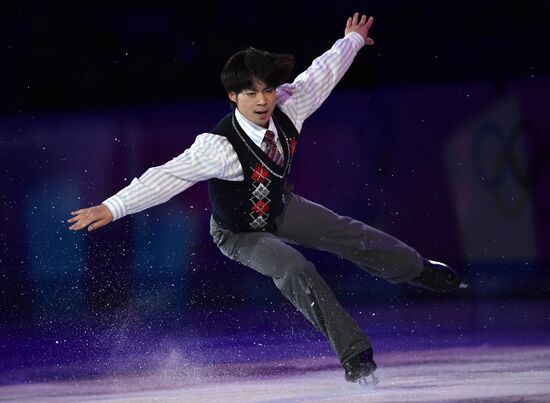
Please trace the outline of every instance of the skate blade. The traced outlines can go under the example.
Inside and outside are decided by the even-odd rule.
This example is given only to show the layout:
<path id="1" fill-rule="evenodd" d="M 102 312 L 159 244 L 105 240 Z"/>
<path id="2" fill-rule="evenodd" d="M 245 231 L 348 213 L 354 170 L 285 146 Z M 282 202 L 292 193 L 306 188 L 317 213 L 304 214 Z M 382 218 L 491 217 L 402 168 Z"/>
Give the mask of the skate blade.
<path id="1" fill-rule="evenodd" d="M 378 378 L 373 373 L 369 375 L 364 377 L 359 378 L 357 382 L 360 385 L 365 388 L 374 388 L 379 382 Z"/>

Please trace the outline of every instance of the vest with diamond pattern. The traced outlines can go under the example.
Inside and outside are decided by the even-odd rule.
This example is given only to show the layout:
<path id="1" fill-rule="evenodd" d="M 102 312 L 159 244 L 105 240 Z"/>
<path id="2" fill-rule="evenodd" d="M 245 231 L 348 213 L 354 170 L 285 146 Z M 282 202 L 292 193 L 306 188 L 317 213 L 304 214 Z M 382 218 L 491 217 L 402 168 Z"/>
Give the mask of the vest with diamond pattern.
<path id="1" fill-rule="evenodd" d="M 248 137 L 238 123 L 233 112 L 224 117 L 211 132 L 226 137 L 233 147 L 242 166 L 244 181 L 228 181 L 215 178 L 208 180 L 208 190 L 214 218 L 220 226 L 233 232 L 268 231 L 272 232 L 276 230 L 274 220 L 283 208 L 283 193 L 287 178 L 290 171 L 293 156 L 299 134 L 292 122 L 278 107 L 274 109 L 273 118 L 283 150 L 284 162 L 281 168 L 267 156 L 265 152 Z"/>

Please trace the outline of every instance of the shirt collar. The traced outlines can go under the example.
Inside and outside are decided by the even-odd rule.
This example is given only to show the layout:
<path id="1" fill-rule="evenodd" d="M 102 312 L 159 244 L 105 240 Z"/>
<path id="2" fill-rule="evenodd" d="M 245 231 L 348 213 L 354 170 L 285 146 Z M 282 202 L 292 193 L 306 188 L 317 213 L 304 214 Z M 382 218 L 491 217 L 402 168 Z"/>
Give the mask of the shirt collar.
<path id="1" fill-rule="evenodd" d="M 275 125 L 273 121 L 273 117 L 270 117 L 269 126 L 267 129 L 256 124 L 250 121 L 243 116 L 237 108 L 235 108 L 235 115 L 238 123 L 243 130 L 256 145 L 261 146 L 266 130 L 270 130 L 274 133 L 275 141 L 279 140 L 278 139 L 277 130 Z"/>

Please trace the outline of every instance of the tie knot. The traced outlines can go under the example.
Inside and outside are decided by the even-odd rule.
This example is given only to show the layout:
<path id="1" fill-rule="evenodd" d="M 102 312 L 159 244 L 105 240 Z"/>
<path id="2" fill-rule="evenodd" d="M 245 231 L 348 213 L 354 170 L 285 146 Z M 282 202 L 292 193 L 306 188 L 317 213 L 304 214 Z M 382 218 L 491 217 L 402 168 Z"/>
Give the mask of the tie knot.
<path id="1" fill-rule="evenodd" d="M 275 133 L 270 130 L 268 130 L 265 132 L 264 139 L 265 142 L 274 143 Z"/>
<path id="2" fill-rule="evenodd" d="M 284 159 L 279 150 L 275 141 L 275 133 L 268 129 L 265 133 L 264 138 L 262 142 L 262 148 L 269 158 L 275 162 L 279 167 L 282 167 Z"/>

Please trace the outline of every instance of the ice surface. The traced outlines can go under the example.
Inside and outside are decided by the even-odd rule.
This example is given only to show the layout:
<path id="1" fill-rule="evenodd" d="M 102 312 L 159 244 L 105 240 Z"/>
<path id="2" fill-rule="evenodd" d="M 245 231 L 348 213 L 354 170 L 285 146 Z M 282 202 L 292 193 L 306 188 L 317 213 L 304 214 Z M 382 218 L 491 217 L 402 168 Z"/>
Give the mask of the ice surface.
<path id="1" fill-rule="evenodd" d="M 87 402 L 91 401 L 134 402 L 301 402 L 442 402 L 550 402 L 550 346 L 497 347 L 485 346 L 421 350 L 412 352 L 382 353 L 376 357 L 379 368 L 376 373 L 380 383 L 367 388 L 346 382 L 341 369 L 332 357 L 284 360 L 256 363 L 224 363 L 200 366 L 184 365 L 176 353 L 162 366 L 154 372 L 137 376 L 119 376 L 58 382 L 24 383 L 0 387 L 0 401 L 35 402 Z"/>

